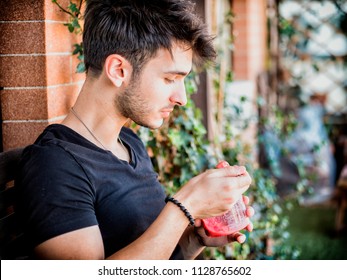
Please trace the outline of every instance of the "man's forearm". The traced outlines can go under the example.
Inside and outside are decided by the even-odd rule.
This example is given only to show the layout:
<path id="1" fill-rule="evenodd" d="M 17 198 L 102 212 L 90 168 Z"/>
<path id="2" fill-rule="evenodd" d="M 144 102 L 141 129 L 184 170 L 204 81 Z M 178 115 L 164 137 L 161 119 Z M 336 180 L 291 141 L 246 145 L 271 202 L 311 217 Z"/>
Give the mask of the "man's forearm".
<path id="1" fill-rule="evenodd" d="M 163 259 L 169 259 L 172 253 L 177 245 L 189 222 L 187 218 L 181 210 L 176 205 L 168 203 L 158 217 L 146 231 L 136 240 L 130 244 L 109 257 L 108 259 L 139 259 L 143 260 L 152 259 L 156 260 Z"/>
<path id="2" fill-rule="evenodd" d="M 184 258 L 185 259 L 189 260 L 190 259 L 196 259 L 205 247 L 200 244 L 198 240 L 194 231 L 194 227 L 192 226 L 188 226 L 186 230 L 184 232 L 179 242 L 179 244 L 182 250 Z"/>

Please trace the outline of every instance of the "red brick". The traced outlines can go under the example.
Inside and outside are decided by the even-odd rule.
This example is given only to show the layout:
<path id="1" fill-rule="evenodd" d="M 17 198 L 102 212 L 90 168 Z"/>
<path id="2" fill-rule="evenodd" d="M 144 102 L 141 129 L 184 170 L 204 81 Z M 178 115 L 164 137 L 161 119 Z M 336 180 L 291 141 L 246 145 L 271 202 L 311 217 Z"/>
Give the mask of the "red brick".
<path id="1" fill-rule="evenodd" d="M 47 85 L 49 86 L 51 85 L 66 84 L 70 83 L 71 79 L 71 64 L 70 59 L 71 61 L 70 55 L 48 55 L 46 59 L 48 60 L 46 61 L 47 67 Z"/>
<path id="2" fill-rule="evenodd" d="M 12 149 L 13 148 L 22 147 L 30 144 L 34 142 L 39 135 L 48 124 L 48 122 L 6 122 L 2 124 L 3 132 L 3 146 L 4 150 Z"/>
<path id="3" fill-rule="evenodd" d="M 14 21 L 35 20 L 44 20 L 44 0 L 0 0 L 0 21 Z"/>
<path id="4" fill-rule="evenodd" d="M 4 56 L 0 57 L 0 85 L 4 87 L 19 87 L 42 86 L 46 86 L 46 59 L 43 55 L 41 56 Z"/>
<path id="5" fill-rule="evenodd" d="M 236 0 L 232 1 L 232 9 L 236 16 L 239 14 L 245 14 L 247 11 L 247 0 Z"/>
<path id="6" fill-rule="evenodd" d="M 81 85 L 68 85 L 66 86 L 61 86 L 50 88 L 48 90 L 48 115 L 48 119 L 52 119 L 66 115 L 75 102 L 81 87 Z"/>
<path id="7" fill-rule="evenodd" d="M 247 50 L 249 45 L 249 44 L 245 37 L 242 37 L 236 36 L 234 45 L 235 49 L 239 50 L 243 49 L 241 50 Z"/>
<path id="8" fill-rule="evenodd" d="M 66 26 L 65 26 L 60 22 L 47 22 L 46 25 L 46 52 L 48 53 L 59 52 L 66 52 L 71 53 L 73 50 L 73 44 L 74 44 L 81 41 L 82 39 L 80 35 L 78 35 L 69 32 Z"/>
<path id="9" fill-rule="evenodd" d="M 233 11 L 235 14 L 235 21 L 233 25 L 233 34 L 235 34 L 235 49 L 233 53 L 233 67 L 235 74 L 235 79 L 240 80 L 244 79 L 251 80 L 263 69 L 265 64 L 266 32 L 265 1 L 255 0 L 237 0 L 232 1 L 233 7 Z"/>
<path id="10" fill-rule="evenodd" d="M 4 121 L 11 120 L 30 120 L 47 119 L 47 89 L 20 89 L 8 90 L 4 89 L 6 90 L 1 91 L 1 104 L 2 118 Z"/>
<path id="11" fill-rule="evenodd" d="M 8 23 L 0 23 L 0 42 L 2 42 L 0 45 L 0 54 L 18 54 L 41 53 L 45 52 L 44 28 L 45 26 L 44 22 L 18 22 L 14 23 L 10 22 Z"/>
<path id="12" fill-rule="evenodd" d="M 45 18 L 48 20 L 61 21 L 65 21 L 65 22 L 69 21 L 70 17 L 70 16 L 59 9 L 57 5 L 53 4 L 51 0 L 44 0 L 45 4 L 45 8 L 44 6 L 45 12 Z M 62 7 L 67 10 L 67 8 L 70 2 L 70 0 L 60 0 L 58 1 L 61 6 Z M 73 0 L 72 2 L 76 4 L 80 4 L 80 0 Z M 82 12 L 84 10 L 83 6 L 82 8 Z"/>
<path id="13" fill-rule="evenodd" d="M 248 74 L 249 76 L 249 70 L 247 61 L 241 60 L 243 61 L 238 60 L 238 58 L 234 58 L 233 62 L 233 68 L 235 79 L 236 80 L 245 80 L 249 79 Z"/>

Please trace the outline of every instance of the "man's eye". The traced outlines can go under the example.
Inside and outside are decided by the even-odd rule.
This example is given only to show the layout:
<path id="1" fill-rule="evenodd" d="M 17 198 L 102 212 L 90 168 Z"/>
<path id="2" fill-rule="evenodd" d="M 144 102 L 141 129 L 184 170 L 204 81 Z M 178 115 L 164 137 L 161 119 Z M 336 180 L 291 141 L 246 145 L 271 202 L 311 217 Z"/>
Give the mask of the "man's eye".
<path id="1" fill-rule="evenodd" d="M 173 79 L 165 78 L 165 82 L 168 83 L 173 83 L 176 81 Z"/>

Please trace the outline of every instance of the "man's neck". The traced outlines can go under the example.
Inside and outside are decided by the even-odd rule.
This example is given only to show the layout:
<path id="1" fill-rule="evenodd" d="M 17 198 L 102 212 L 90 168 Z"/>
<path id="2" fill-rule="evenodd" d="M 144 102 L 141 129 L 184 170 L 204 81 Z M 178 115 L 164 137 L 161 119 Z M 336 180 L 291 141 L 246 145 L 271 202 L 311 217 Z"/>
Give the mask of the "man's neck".
<path id="1" fill-rule="evenodd" d="M 128 151 L 120 141 L 118 141 L 121 128 L 122 128 L 127 121 L 128 120 L 116 112 L 113 99 L 114 93 L 103 82 L 98 79 L 87 79 L 83 86 L 75 104 L 72 109 L 62 123 L 74 130 L 88 140 L 101 148 L 112 152 L 119 158 L 123 160 L 129 161 L 130 157 Z"/>

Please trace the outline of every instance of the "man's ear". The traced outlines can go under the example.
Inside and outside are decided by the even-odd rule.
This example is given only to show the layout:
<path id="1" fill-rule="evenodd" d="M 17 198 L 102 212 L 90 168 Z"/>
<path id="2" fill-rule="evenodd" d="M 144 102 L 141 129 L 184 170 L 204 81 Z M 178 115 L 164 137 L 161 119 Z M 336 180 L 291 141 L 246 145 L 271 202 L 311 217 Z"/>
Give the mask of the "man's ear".
<path id="1" fill-rule="evenodd" d="M 112 54 L 107 57 L 104 65 L 104 69 L 107 76 L 112 83 L 117 87 L 121 87 L 124 83 L 126 84 L 130 81 L 132 68 L 128 60 L 121 56 L 116 54 Z"/>

